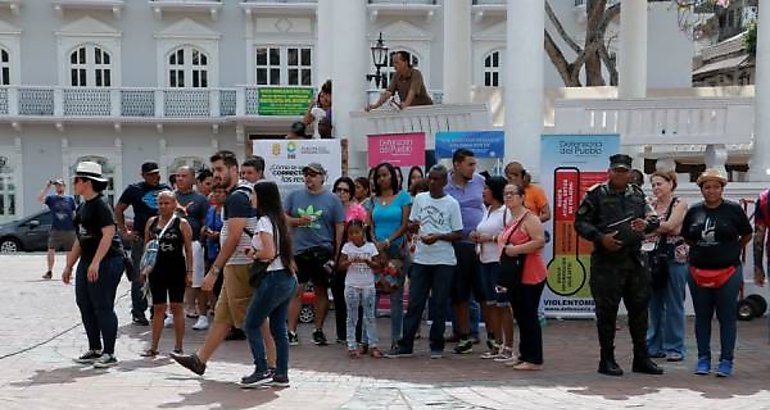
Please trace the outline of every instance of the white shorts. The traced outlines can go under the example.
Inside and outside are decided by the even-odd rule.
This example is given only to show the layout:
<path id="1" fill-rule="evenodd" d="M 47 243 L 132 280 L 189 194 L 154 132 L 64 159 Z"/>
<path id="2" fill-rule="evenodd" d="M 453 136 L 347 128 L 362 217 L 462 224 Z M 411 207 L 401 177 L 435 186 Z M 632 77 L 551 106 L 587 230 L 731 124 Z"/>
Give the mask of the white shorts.
<path id="1" fill-rule="evenodd" d="M 201 245 L 199 241 L 192 241 L 193 261 L 192 266 L 193 270 L 192 281 L 192 288 L 200 288 L 202 284 L 205 273 L 204 253 Z"/>

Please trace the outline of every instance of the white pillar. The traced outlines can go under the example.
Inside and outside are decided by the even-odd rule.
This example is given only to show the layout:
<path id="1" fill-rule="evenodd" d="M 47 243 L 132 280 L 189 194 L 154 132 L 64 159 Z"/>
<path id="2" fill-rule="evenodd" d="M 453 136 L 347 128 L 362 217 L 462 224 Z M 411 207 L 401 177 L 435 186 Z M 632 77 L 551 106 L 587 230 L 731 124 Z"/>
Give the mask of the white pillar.
<path id="1" fill-rule="evenodd" d="M 332 47 L 334 43 L 333 36 L 334 31 L 333 26 L 335 22 L 334 15 L 334 0 L 318 0 L 317 11 L 317 42 L 315 50 L 317 65 L 315 84 L 319 87 L 328 79 L 332 78 L 333 63 L 334 59 Z"/>
<path id="2" fill-rule="evenodd" d="M 622 0 L 620 18 L 619 79 L 619 98 L 642 98 L 646 97 L 647 79 L 647 29 L 648 25 L 647 10 L 647 0 Z"/>
<path id="3" fill-rule="evenodd" d="M 471 49 L 471 1 L 456 1 L 446 2 L 443 9 L 444 16 L 443 25 L 443 42 L 444 46 L 443 57 L 443 103 L 469 103 L 471 87 L 471 64 L 472 60 Z"/>
<path id="4" fill-rule="evenodd" d="M 755 107 L 755 128 L 753 154 L 750 166 L 751 181 L 770 181 L 770 8 L 765 8 L 767 16 L 761 13 L 758 22 L 756 48 L 756 56 Z"/>
<path id="5" fill-rule="evenodd" d="M 362 111 L 366 103 L 366 74 L 371 57 L 367 37 L 367 13 L 366 2 L 359 0 L 334 0 L 334 15 L 332 31 L 333 49 L 332 58 L 340 64 L 333 64 L 332 72 L 333 86 L 333 117 L 334 135 L 338 138 L 348 138 L 350 142 L 349 168 L 354 169 L 361 169 L 366 166 L 365 153 L 360 151 L 361 144 L 365 144 L 364 135 L 352 135 L 352 122 L 350 111 Z"/>
<path id="6" fill-rule="evenodd" d="M 544 116 L 544 31 L 545 21 L 544 0 L 507 0 L 507 20 L 504 81 L 505 85 L 505 161 L 519 160 L 536 179 L 539 177 L 540 155 L 540 138 L 543 130 Z"/>

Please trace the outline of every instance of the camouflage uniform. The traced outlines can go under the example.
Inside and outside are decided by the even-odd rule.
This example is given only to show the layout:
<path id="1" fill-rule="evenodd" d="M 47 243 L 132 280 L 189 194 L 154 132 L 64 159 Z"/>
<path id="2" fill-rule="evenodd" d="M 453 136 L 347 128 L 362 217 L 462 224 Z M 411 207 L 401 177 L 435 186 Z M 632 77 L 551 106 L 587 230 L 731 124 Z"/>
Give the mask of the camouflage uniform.
<path id="1" fill-rule="evenodd" d="M 595 244 L 591 260 L 590 285 L 595 304 L 595 309 L 602 360 L 609 359 L 614 360 L 614 343 L 617 312 L 621 297 L 628 311 L 628 321 L 634 347 L 634 357 L 647 358 L 646 336 L 647 328 L 647 312 L 650 295 L 649 274 L 643 269 L 640 250 L 643 234 L 633 231 L 630 225 L 630 221 L 637 218 L 647 219 L 646 233 L 652 232 L 658 227 L 659 223 L 654 210 L 648 205 L 640 188 L 629 183 L 623 192 L 614 191 L 607 182 L 592 186 L 578 208 L 575 224 L 575 229 L 579 235 Z M 618 230 L 617 238 L 623 242 L 622 248 L 616 251 L 610 251 L 602 246 L 602 235 Z"/>

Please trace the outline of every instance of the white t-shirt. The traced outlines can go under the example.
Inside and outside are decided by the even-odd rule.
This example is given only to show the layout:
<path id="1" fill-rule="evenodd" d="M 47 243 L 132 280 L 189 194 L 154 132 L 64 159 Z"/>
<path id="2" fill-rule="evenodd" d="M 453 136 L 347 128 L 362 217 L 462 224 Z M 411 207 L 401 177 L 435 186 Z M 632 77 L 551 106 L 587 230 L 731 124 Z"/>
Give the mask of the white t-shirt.
<path id="1" fill-rule="evenodd" d="M 446 234 L 463 230 L 460 207 L 457 201 L 449 195 L 436 199 L 432 198 L 428 191 L 415 196 L 409 219 L 413 222 L 418 222 L 420 226 L 416 239 L 416 246 L 414 262 L 424 265 L 457 265 L 456 256 L 451 242 L 439 240 L 430 245 L 424 244 L 420 238 L 428 234 Z"/>
<path id="2" fill-rule="evenodd" d="M 360 288 L 374 288 L 374 272 L 366 263 L 360 262 L 353 262 L 349 267 L 346 275 L 345 286 Z M 357 246 L 351 242 L 346 242 L 342 249 L 341 253 L 345 255 L 349 258 L 372 258 L 378 254 L 378 250 L 374 244 L 370 242 L 366 242 L 363 246 Z"/>
<path id="3" fill-rule="evenodd" d="M 499 207 L 490 213 L 488 206 L 476 230 L 480 233 L 495 236 L 500 234 L 504 229 L 506 223 L 509 224 L 514 220 L 507 209 L 504 205 Z M 500 256 L 500 251 L 497 242 L 486 242 L 479 244 L 480 249 L 479 256 L 480 263 L 486 263 L 499 262 Z"/>
<path id="4" fill-rule="evenodd" d="M 273 237 L 273 226 L 270 220 L 267 216 L 261 216 L 257 222 L 256 233 L 252 238 L 251 246 L 258 251 L 262 249 L 262 241 L 259 233 L 264 232 Z M 280 256 L 279 255 L 268 267 L 267 271 L 273 271 L 285 269 Z M 276 235 L 276 241 L 275 245 L 276 254 L 280 253 L 280 234 L 279 231 Z"/>

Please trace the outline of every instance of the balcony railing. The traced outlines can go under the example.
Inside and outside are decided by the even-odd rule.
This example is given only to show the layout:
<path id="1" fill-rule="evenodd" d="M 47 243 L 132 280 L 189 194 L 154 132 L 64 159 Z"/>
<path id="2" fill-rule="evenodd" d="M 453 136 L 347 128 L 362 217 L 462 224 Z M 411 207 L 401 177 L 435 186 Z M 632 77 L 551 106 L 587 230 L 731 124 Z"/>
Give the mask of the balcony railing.
<path id="1" fill-rule="evenodd" d="M 0 121 L 3 117 L 17 119 L 26 117 L 59 119 L 78 118 L 103 118 L 113 120 L 152 119 L 216 119 L 235 116 L 259 116 L 259 89 L 263 86 L 242 86 L 231 88 L 131 88 L 57 87 L 23 86 L 1 86 L 0 91 Z"/>

